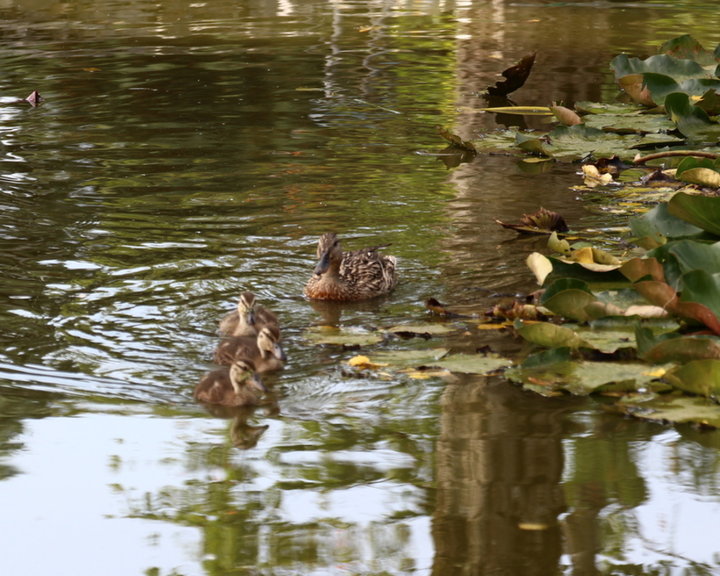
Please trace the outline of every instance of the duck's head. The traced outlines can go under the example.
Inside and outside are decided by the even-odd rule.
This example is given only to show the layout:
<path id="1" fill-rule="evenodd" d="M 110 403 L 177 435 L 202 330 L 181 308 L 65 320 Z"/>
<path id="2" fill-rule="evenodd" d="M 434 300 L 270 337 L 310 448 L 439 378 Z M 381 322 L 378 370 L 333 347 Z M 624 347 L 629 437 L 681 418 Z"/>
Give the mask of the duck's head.
<path id="1" fill-rule="evenodd" d="M 258 375 L 255 374 L 255 365 L 250 360 L 244 359 L 236 359 L 230 367 L 229 371 L 231 383 L 236 394 L 241 394 L 244 388 L 260 394 L 266 393 L 267 389 L 262 382 Z"/>
<path id="2" fill-rule="evenodd" d="M 266 353 L 267 353 L 284 362 L 287 360 L 286 355 L 279 341 L 280 335 L 279 330 L 273 326 L 265 326 L 258 332 L 257 341 L 257 345 L 264 357 Z"/>
<path id="3" fill-rule="evenodd" d="M 328 270 L 333 262 L 339 262 L 342 258 L 342 250 L 339 239 L 335 233 L 325 233 L 320 238 L 318 243 L 317 254 L 318 262 L 314 270 L 315 275 L 320 276 Z"/>
<path id="4" fill-rule="evenodd" d="M 241 293 L 238 303 L 237 310 L 241 319 L 244 319 L 247 324 L 251 325 L 255 325 L 255 295 L 251 292 L 246 291 L 246 292 Z"/>

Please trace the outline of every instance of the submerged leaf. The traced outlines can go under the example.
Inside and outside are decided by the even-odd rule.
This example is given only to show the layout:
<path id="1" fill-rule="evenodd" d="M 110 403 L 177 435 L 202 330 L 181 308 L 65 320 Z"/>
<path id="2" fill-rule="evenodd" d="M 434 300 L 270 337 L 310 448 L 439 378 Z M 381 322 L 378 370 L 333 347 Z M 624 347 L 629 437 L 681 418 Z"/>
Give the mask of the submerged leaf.
<path id="1" fill-rule="evenodd" d="M 314 344 L 319 345 L 361 346 L 373 345 L 381 342 L 385 339 L 382 334 L 375 332 L 370 332 L 362 329 L 354 328 L 341 328 L 329 326 L 319 326 L 317 327 L 312 327 L 305 332 L 305 338 Z"/>

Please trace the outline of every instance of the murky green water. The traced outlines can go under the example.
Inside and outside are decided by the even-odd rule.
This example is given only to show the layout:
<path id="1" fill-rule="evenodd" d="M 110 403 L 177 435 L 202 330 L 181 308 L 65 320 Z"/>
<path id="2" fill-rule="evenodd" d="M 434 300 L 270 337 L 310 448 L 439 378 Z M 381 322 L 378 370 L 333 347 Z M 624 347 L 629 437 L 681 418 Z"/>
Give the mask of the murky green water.
<path id="1" fill-rule="evenodd" d="M 533 175 L 507 157 L 487 156 L 449 170 L 434 153 L 442 148 L 433 126 L 443 124 L 470 138 L 496 126 L 493 118 L 471 111 L 483 103 L 476 94 L 528 51 L 539 51 L 529 84 L 513 96 L 521 104 L 613 99 L 617 93 L 607 62 L 620 50 L 646 56 L 668 38 L 690 31 L 708 47 L 720 42 L 715 2 L 266 2 L 43 2 L 0 3 L 0 275 L 0 511 L 0 573 L 10 575 L 447 574 L 712 574 L 720 571 L 720 546 L 714 530 L 720 509 L 719 435 L 623 420 L 592 400 L 535 398 L 502 381 L 460 376 L 449 381 L 350 376 L 341 366 L 354 352 L 311 345 L 303 335 L 313 325 L 378 326 L 427 318 L 422 301 L 431 295 L 477 313 L 492 303 L 491 294 L 533 289 L 523 258 L 538 245 L 516 238 L 493 223 L 544 207 L 561 211 L 575 228 L 616 225 L 568 187 L 578 181 L 572 165 Z M 240 290 L 251 290 L 282 318 L 289 365 L 268 379 L 277 394 L 278 406 L 223 419 L 192 403 L 192 387 L 210 364 L 218 318 L 232 307 Z M 320 306 L 301 298 L 319 233 L 338 231 L 350 247 L 389 242 L 401 263 L 402 284 L 388 299 L 345 306 Z M 459 337 L 437 343 L 468 351 L 487 344 L 498 350 L 513 349 L 517 342 L 476 332 L 469 321 Z M 37 109 L 18 101 L 36 88 L 46 99 Z M 382 347 L 411 347 L 418 344 L 399 340 Z"/>

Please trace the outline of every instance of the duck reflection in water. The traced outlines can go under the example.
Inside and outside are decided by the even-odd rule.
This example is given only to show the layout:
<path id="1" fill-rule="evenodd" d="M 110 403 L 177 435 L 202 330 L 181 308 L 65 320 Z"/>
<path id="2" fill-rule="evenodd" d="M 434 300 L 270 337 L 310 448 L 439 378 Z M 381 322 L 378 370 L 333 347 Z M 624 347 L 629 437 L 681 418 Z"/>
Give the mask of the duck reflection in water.
<path id="1" fill-rule="evenodd" d="M 352 251 L 344 252 L 335 233 L 325 233 L 320 237 L 316 253 L 318 260 L 313 275 L 307 282 L 304 292 L 308 298 L 318 300 L 351 301 L 363 300 L 385 295 L 392 291 L 398 283 L 395 257 L 381 254 L 379 250 L 385 246 L 380 246 Z"/>

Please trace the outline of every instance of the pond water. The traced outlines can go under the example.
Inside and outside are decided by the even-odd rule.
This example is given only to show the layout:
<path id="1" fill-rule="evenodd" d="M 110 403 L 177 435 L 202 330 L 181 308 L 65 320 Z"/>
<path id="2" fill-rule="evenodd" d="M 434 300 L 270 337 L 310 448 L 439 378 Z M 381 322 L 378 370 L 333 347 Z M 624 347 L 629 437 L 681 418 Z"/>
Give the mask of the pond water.
<path id="1" fill-rule="evenodd" d="M 520 104 L 612 100 L 618 95 L 608 63 L 619 51 L 648 56 L 665 40 L 689 32 L 711 49 L 720 42 L 715 2 L 301 1 L 47 1 L 0 2 L 3 75 L 0 85 L 0 341 L 0 510 L 0 572 L 5 575 L 406 574 L 716 574 L 720 569 L 720 545 L 714 529 L 720 516 L 720 434 L 632 421 L 605 412 L 598 400 L 535 397 L 498 378 L 457 375 L 450 379 L 355 374 L 343 367 L 355 351 L 313 344 L 306 336 L 311 326 L 376 327 L 429 319 L 423 303 L 430 296 L 479 315 L 502 293 L 527 292 L 536 288 L 523 259 L 543 242 L 522 240 L 495 224 L 544 207 L 560 211 L 575 229 L 623 226 L 598 200 L 573 193 L 576 166 L 555 164 L 531 173 L 511 157 L 486 155 L 455 167 L 445 166 L 435 125 L 447 126 L 469 139 L 497 126 L 495 117 L 473 111 L 484 104 L 477 92 L 498 80 L 497 74 L 531 51 L 539 54 L 529 82 L 512 97 Z M 248 413 L 214 414 L 192 401 L 192 388 L 211 363 L 218 321 L 247 289 L 280 316 L 289 363 L 283 372 L 267 376 L 278 403 Z M 302 298 L 320 233 L 338 231 L 348 248 L 388 243 L 400 262 L 402 283 L 390 297 L 353 305 L 319 305 Z M 427 344 L 469 351 L 488 345 L 501 352 L 519 348 L 509 336 L 483 334 L 473 319 L 455 322 L 456 334 Z M 413 348 L 419 343 L 394 339 L 373 349 Z M 34 89 L 45 98 L 37 108 L 20 101 Z"/>

